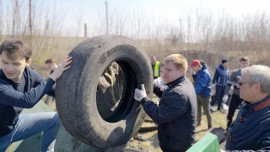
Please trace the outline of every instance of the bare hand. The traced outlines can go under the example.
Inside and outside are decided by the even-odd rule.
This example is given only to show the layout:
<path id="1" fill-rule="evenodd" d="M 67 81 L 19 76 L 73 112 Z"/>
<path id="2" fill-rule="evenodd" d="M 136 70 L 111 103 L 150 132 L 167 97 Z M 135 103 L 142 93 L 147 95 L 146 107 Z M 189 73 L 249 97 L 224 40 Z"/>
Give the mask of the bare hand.
<path id="1" fill-rule="evenodd" d="M 68 57 L 55 69 L 54 70 L 54 71 L 49 77 L 55 81 L 59 78 L 61 77 L 62 73 L 66 70 L 70 68 L 70 65 L 72 61 L 72 57 Z"/>

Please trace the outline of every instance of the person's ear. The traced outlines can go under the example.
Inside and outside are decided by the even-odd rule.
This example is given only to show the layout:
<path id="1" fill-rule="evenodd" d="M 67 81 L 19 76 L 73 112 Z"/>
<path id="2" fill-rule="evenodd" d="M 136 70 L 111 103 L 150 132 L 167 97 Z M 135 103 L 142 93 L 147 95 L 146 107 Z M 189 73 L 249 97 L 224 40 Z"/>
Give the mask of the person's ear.
<path id="1" fill-rule="evenodd" d="M 255 86 L 254 87 L 257 92 L 261 92 L 262 91 L 262 87 L 261 84 L 257 83 L 253 85 Z"/>
<path id="2" fill-rule="evenodd" d="M 32 59 L 30 57 L 26 62 L 28 67 L 29 66 L 30 66 L 32 62 Z"/>
<path id="3" fill-rule="evenodd" d="M 178 72 L 179 74 L 179 76 L 183 76 L 185 74 L 185 70 L 182 68 L 180 68 Z"/>

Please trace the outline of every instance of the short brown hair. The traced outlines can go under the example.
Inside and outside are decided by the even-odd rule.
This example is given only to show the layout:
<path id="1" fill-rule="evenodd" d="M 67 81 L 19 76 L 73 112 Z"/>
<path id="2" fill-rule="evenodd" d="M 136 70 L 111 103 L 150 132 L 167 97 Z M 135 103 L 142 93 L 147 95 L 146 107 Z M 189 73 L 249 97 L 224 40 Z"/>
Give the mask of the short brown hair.
<path id="1" fill-rule="evenodd" d="M 168 56 L 163 60 L 163 62 L 164 64 L 169 62 L 173 62 L 176 67 L 178 70 L 182 68 L 182 70 L 183 68 L 185 73 L 187 70 L 188 64 L 186 58 L 181 54 L 172 54 Z"/>
<path id="2" fill-rule="evenodd" d="M 45 63 L 46 64 L 50 64 L 55 63 L 53 59 L 51 58 L 50 58 L 46 60 Z"/>
<path id="3" fill-rule="evenodd" d="M 240 58 L 240 62 L 243 61 L 249 61 L 249 58 L 246 56 Z"/>
<path id="4" fill-rule="evenodd" d="M 6 52 L 8 57 L 11 59 L 15 59 L 19 57 L 24 57 L 26 60 L 27 61 L 31 58 L 32 52 L 32 50 L 27 46 L 29 45 L 24 44 L 22 41 L 18 40 L 8 40 L 6 41 L 5 41 L 1 44 L 0 49 L 0 54 L 1 56 L 3 52 Z"/>

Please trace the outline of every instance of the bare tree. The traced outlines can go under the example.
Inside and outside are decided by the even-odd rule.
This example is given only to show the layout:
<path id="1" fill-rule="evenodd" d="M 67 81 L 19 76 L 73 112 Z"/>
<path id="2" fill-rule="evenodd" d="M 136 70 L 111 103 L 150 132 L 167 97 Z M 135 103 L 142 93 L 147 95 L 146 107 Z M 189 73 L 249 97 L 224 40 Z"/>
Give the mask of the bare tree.
<path id="1" fill-rule="evenodd" d="M 29 32 L 31 38 L 32 36 L 32 0 L 29 0 Z"/>
<path id="2" fill-rule="evenodd" d="M 108 4 L 106 0 L 105 2 L 105 11 L 106 15 L 105 13 L 106 17 L 106 33 L 108 36 L 109 32 L 109 28 L 108 17 Z"/>
<path id="3" fill-rule="evenodd" d="M 2 25 L 3 21 L 3 17 L 2 15 L 3 13 L 2 4 L 2 0 L 0 0 L 0 43 L 1 41 L 2 35 L 3 23 Z"/>
<path id="4" fill-rule="evenodd" d="M 19 0 L 13 0 L 13 20 L 12 29 L 12 33 L 14 36 L 18 36 L 20 29 L 21 20 L 20 15 L 20 7 Z"/>

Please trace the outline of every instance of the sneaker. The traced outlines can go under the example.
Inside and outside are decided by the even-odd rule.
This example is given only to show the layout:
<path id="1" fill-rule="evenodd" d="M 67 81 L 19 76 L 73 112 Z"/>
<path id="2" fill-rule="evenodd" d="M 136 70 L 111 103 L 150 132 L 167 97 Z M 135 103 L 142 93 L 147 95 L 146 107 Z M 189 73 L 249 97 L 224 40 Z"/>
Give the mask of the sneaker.
<path id="1" fill-rule="evenodd" d="M 133 136 L 134 139 L 140 141 L 144 141 L 144 139 L 143 139 L 141 134 L 137 133 L 137 134 Z"/>
<path id="2" fill-rule="evenodd" d="M 212 129 L 212 125 L 210 123 L 208 126 L 208 130 Z"/>
<path id="3" fill-rule="evenodd" d="M 218 111 L 224 114 L 225 112 L 226 114 L 226 111 L 222 109 L 218 110 Z"/>

